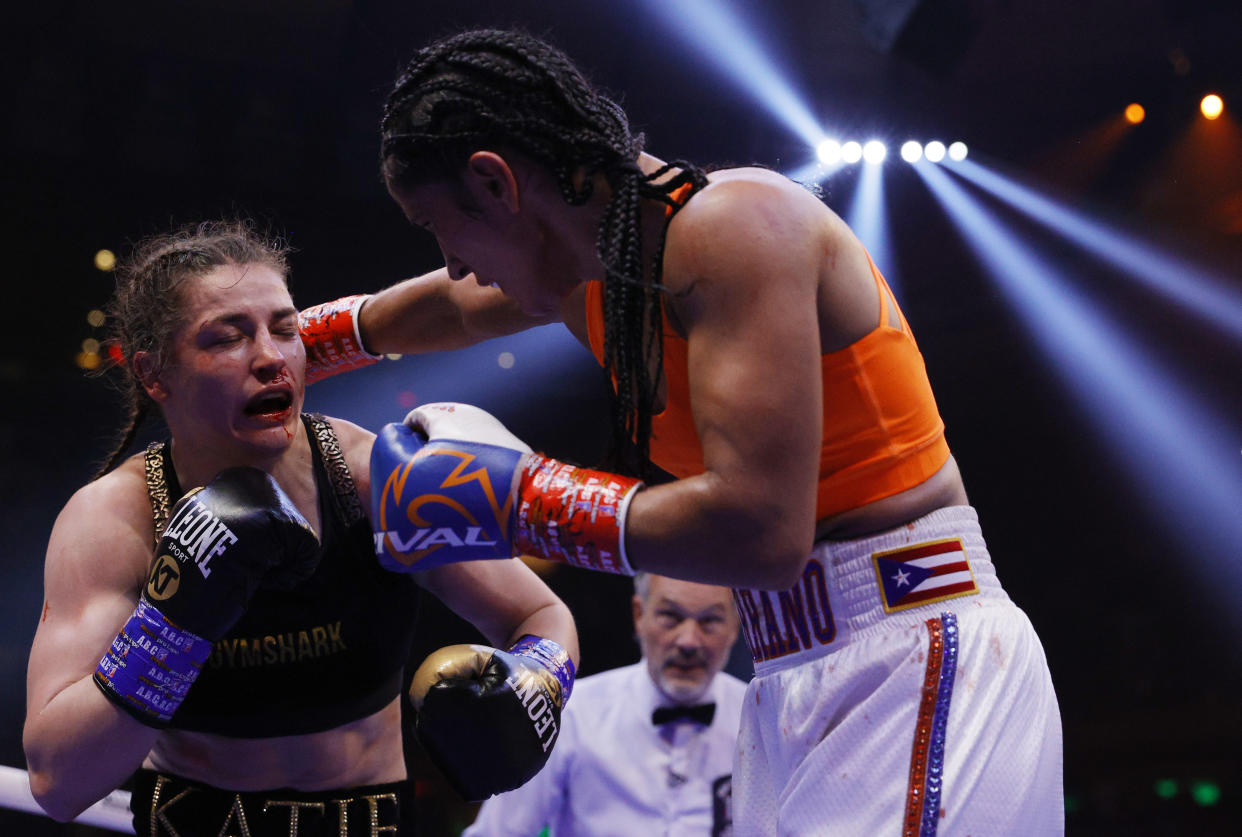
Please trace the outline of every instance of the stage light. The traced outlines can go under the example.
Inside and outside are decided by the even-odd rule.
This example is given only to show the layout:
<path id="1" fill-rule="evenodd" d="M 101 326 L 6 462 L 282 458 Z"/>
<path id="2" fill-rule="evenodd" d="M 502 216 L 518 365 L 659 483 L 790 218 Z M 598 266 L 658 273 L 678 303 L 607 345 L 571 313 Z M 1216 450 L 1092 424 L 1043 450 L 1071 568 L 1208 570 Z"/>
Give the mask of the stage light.
<path id="1" fill-rule="evenodd" d="M 1179 786 L 1176 780 L 1168 778 L 1163 778 L 1155 781 L 1153 788 L 1156 795 L 1163 799 L 1172 799 L 1178 794 Z"/>
<path id="2" fill-rule="evenodd" d="M 910 163 L 918 162 L 923 157 L 923 147 L 918 141 L 906 141 L 901 147 L 900 154 L 903 160 Z"/>
<path id="3" fill-rule="evenodd" d="M 887 155 L 887 149 L 883 142 L 876 140 L 870 140 L 864 145 L 862 150 L 863 158 L 866 162 L 873 165 L 882 163 Z"/>
<path id="4" fill-rule="evenodd" d="M 945 145 L 942 142 L 933 140 L 924 146 L 924 155 L 928 161 L 934 163 L 939 162 L 944 158 L 946 151 Z"/>
<path id="5" fill-rule="evenodd" d="M 89 354 L 98 354 L 100 347 L 100 342 L 94 338 L 87 338 L 82 342 L 81 347 L 83 352 Z"/>
<path id="6" fill-rule="evenodd" d="M 1219 95 L 1213 94 L 1209 94 L 1202 99 L 1200 105 L 1200 109 L 1204 117 L 1210 120 L 1215 120 L 1223 113 L 1223 101 Z"/>
<path id="7" fill-rule="evenodd" d="M 1139 124 L 1145 119 L 1145 110 L 1143 106 L 1137 103 L 1131 103 L 1125 108 L 1124 113 L 1125 119 L 1132 124 Z"/>
<path id="8" fill-rule="evenodd" d="M 949 145 L 947 152 L 950 159 L 959 162 L 963 160 L 967 157 L 968 151 L 966 144 L 960 141 L 956 141 Z"/>
<path id="9" fill-rule="evenodd" d="M 1238 340 L 1242 340 L 1242 294 L 1234 287 L 1235 277 L 1228 275 L 1215 275 L 1194 262 L 1157 248 L 1138 231 L 1132 232 L 1113 228 L 1092 215 L 1061 204 L 991 167 L 985 167 L 972 160 L 953 167 L 953 172 L 1082 247 L 1093 255 L 1113 265 L 1128 276 L 1222 329 Z"/>
<path id="10" fill-rule="evenodd" d="M 1219 801 L 1221 797 L 1221 788 L 1216 782 L 1200 780 L 1192 783 L 1190 790 L 1191 795 L 1197 805 L 1204 807 L 1210 807 L 1216 805 Z"/>
<path id="11" fill-rule="evenodd" d="M 730 77 L 797 135 L 813 147 L 823 139 L 824 131 L 805 103 L 805 99 L 787 81 L 787 75 L 769 57 L 773 50 L 766 51 L 757 41 L 756 34 L 762 27 L 742 19 L 738 12 L 719 0 L 643 0 L 648 10 Z"/>
<path id="12" fill-rule="evenodd" d="M 75 362 L 77 366 L 85 370 L 93 370 L 99 367 L 101 363 L 101 358 L 97 353 L 87 352 L 80 352 L 75 357 Z"/>
<path id="13" fill-rule="evenodd" d="M 508 351 L 503 351 L 498 355 L 497 364 L 503 369 L 511 369 L 515 364 L 515 357 L 513 353 Z"/>
<path id="14" fill-rule="evenodd" d="M 841 145 L 836 139 L 824 139 L 816 148 L 816 153 L 819 160 L 826 165 L 835 165 L 841 161 L 842 151 Z"/>
<path id="15" fill-rule="evenodd" d="M 897 270 L 898 266 L 890 242 L 883 189 L 883 177 L 884 167 L 879 165 L 867 165 L 862 168 L 849 206 L 844 216 L 851 229 L 867 249 L 874 264 L 880 269 L 894 294 L 900 299 L 900 284 Z"/>
<path id="16" fill-rule="evenodd" d="M 1115 316 L 1116 311 L 1078 291 L 1063 265 L 1069 262 L 1040 253 L 1006 226 L 951 175 L 960 167 L 913 166 L 962 233 L 962 240 L 970 247 L 1097 430 L 1102 448 L 1131 473 L 1129 483 L 1157 518 L 1167 521 L 1181 551 L 1198 559 L 1181 564 L 1201 583 L 1226 620 L 1242 628 L 1242 608 L 1237 608 L 1237 591 L 1242 585 L 1242 562 L 1237 561 L 1237 544 L 1242 541 L 1242 468 L 1235 419 L 1188 386 L 1186 375 L 1155 355 L 1143 337 L 1130 332 Z"/>
<path id="17" fill-rule="evenodd" d="M 862 158 L 863 150 L 861 144 L 855 141 L 848 141 L 842 146 L 841 155 L 844 162 L 852 164 L 857 162 Z"/>
<path id="18" fill-rule="evenodd" d="M 103 325 L 106 320 L 105 314 L 101 310 L 93 309 L 87 313 L 86 319 L 89 324 L 94 327 L 99 327 Z"/>
<path id="19" fill-rule="evenodd" d="M 94 264 L 97 269 L 104 272 L 112 271 L 115 268 L 116 260 L 114 253 L 107 249 L 101 249 L 94 255 Z"/>

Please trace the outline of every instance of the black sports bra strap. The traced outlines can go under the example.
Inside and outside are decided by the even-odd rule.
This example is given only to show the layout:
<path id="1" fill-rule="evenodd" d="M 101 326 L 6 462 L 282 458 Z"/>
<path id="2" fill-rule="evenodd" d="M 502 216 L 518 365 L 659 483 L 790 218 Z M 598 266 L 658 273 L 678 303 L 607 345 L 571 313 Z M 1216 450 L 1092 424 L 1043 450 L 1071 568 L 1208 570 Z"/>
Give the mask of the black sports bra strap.
<path id="1" fill-rule="evenodd" d="M 365 517 L 355 484 L 344 458 L 339 441 L 328 419 L 320 414 L 304 414 L 303 418 L 307 426 L 310 436 L 314 441 L 332 486 L 332 498 L 341 519 L 346 526 L 352 526 Z"/>
<path id="2" fill-rule="evenodd" d="M 165 451 L 167 447 L 167 442 L 158 441 L 150 443 L 146 449 L 144 459 L 146 483 L 151 504 L 154 527 L 154 542 L 157 546 L 169 519 L 170 504 L 166 474 L 166 462 Z"/>

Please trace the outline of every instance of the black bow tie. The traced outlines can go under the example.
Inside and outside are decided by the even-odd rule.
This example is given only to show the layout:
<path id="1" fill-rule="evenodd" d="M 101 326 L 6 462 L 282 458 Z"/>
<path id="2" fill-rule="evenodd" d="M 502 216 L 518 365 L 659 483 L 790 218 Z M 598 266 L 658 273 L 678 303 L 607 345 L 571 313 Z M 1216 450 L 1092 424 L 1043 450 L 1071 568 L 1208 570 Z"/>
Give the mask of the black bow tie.
<path id="1" fill-rule="evenodd" d="M 708 726 L 712 723 L 716 707 L 714 703 L 707 703 L 698 705 L 678 705 L 658 708 L 653 711 L 652 718 L 653 723 L 658 726 L 679 720 L 690 720 Z"/>

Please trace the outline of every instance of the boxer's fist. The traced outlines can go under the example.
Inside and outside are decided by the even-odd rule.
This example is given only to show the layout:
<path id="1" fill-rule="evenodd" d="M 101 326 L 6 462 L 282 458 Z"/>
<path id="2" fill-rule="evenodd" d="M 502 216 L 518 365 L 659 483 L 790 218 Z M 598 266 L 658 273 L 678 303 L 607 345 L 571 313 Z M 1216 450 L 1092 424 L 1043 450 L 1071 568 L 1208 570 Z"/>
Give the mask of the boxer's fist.
<path id="1" fill-rule="evenodd" d="M 213 641 L 222 637 L 243 613 L 256 589 L 263 585 L 286 589 L 313 574 L 319 555 L 319 543 L 306 521 L 270 475 L 253 468 L 237 467 L 223 471 L 205 487 L 191 491 L 175 505 L 135 611 L 100 660 L 93 679 L 104 695 L 144 725 L 161 727 L 170 722 L 211 651 Z"/>
<path id="2" fill-rule="evenodd" d="M 207 486 L 188 492 L 172 509 L 169 523 L 159 543 L 143 597 L 176 626 L 209 640 L 219 639 L 240 617 L 259 586 L 288 589 L 313 574 L 319 555 L 319 541 L 298 509 L 269 474 L 251 467 L 233 467 L 220 472 Z"/>
<path id="3" fill-rule="evenodd" d="M 513 557 L 511 529 L 514 507 L 514 491 L 522 463 L 531 450 L 505 430 L 496 419 L 478 408 L 460 404 L 434 404 L 411 411 L 404 424 L 388 424 L 376 438 L 371 457 L 372 510 L 377 556 L 383 566 L 393 571 L 425 570 L 455 562 Z"/>
<path id="4" fill-rule="evenodd" d="M 373 506 L 377 511 L 375 541 L 380 562 L 389 569 L 428 569 L 456 561 L 505 558 L 515 554 L 528 554 L 585 568 L 631 575 L 635 572 L 625 550 L 625 520 L 630 501 L 643 484 L 636 479 L 578 467 L 535 453 L 486 411 L 466 404 L 435 403 L 410 411 L 403 425 L 388 425 L 376 440 L 371 463 Z"/>
<path id="5" fill-rule="evenodd" d="M 510 653 L 481 645 L 452 645 L 431 654 L 414 674 L 409 695 L 417 711 L 416 729 L 421 743 L 455 790 L 467 801 L 478 801 L 523 785 L 543 767 L 559 734 L 561 712 L 573 680 L 573 664 L 560 647 L 550 641 L 527 636 Z"/>

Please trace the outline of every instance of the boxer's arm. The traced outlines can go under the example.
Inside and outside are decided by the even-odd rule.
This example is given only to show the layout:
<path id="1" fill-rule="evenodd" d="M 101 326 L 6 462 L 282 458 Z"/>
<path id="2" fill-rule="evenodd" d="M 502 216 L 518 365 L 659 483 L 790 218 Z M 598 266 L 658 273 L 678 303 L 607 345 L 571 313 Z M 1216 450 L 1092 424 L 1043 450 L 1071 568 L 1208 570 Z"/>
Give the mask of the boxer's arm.
<path id="1" fill-rule="evenodd" d="M 785 589 L 797 581 L 812 546 L 823 421 L 821 354 L 817 284 L 823 272 L 837 271 L 857 242 L 840 222 L 824 229 L 823 205 L 803 188 L 774 177 L 712 185 L 675 217 L 668 239 L 665 274 L 678 320 L 687 333 L 689 394 L 705 466 L 704 473 L 638 492 L 628 510 L 626 545 L 633 567 L 676 577 L 733 586 Z"/>
<path id="2" fill-rule="evenodd" d="M 406 280 L 372 296 L 361 309 L 359 325 L 366 349 L 379 354 L 391 353 L 410 354 L 455 349 L 551 322 L 554 318 L 538 318 L 525 314 L 497 288 L 479 286 L 472 275 L 460 280 L 451 280 L 445 268 Z"/>
<path id="3" fill-rule="evenodd" d="M 157 730 L 144 726 L 108 700 L 91 681 L 98 662 L 134 609 L 153 554 L 140 515 L 150 515 L 150 509 L 129 500 L 118 486 L 127 476 L 116 471 L 76 492 L 57 519 L 49 543 L 45 568 L 45 602 L 31 650 L 27 681 L 27 712 L 23 738 L 32 791 L 37 801 L 54 819 L 69 820 L 114 789 L 139 766 L 156 738 Z"/>
<path id="4" fill-rule="evenodd" d="M 460 616 L 473 624 L 494 646 L 506 648 L 523 635 L 529 634 L 550 638 L 565 648 L 576 666 L 579 654 L 575 624 L 567 606 L 518 558 L 490 561 L 474 561 L 446 565 L 433 570 L 413 573 L 418 583 Z M 373 520 L 371 458 L 375 434 L 348 421 L 332 418 L 332 422 L 365 513 Z"/>
<path id="5" fill-rule="evenodd" d="M 457 614 L 471 623 L 497 648 L 508 648 L 519 638 L 527 634 L 551 639 L 567 651 L 576 667 L 580 657 L 575 625 L 569 609 L 530 568 L 518 558 L 488 561 L 472 561 L 447 565 L 415 575 L 420 584 Z"/>

